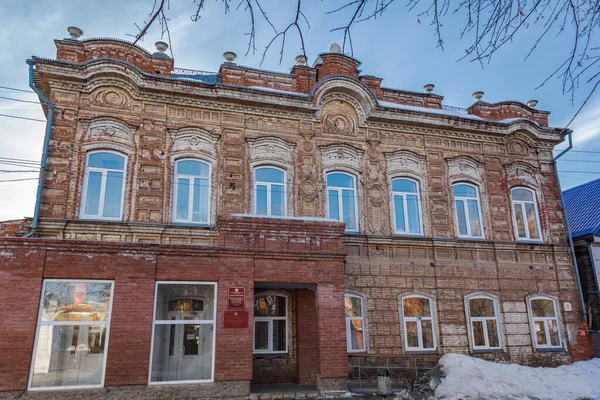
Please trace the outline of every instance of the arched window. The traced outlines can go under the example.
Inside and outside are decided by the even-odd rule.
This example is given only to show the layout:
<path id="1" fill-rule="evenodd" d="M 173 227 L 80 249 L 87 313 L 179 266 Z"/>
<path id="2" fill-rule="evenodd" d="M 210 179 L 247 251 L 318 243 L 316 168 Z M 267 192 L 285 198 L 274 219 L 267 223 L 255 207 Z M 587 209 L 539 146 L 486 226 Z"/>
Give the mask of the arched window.
<path id="1" fill-rule="evenodd" d="M 345 297 L 346 326 L 347 340 L 347 352 L 361 352 L 366 350 L 366 339 L 364 319 L 364 303 L 362 297 L 351 294 L 346 294 Z"/>
<path id="2" fill-rule="evenodd" d="M 419 295 L 410 295 L 402 298 L 402 316 L 403 324 L 405 349 L 408 351 L 432 351 L 436 349 L 436 338 L 434 312 L 432 299 Z"/>
<path id="3" fill-rule="evenodd" d="M 327 182 L 327 195 L 328 217 L 346 223 L 345 231 L 358 232 L 358 213 L 356 197 L 356 191 L 355 178 L 349 174 L 336 172 L 327 174 L 326 180 Z"/>
<path id="4" fill-rule="evenodd" d="M 254 353 L 287 353 L 288 349 L 287 339 L 288 323 L 287 316 L 288 300 L 287 296 L 273 293 L 260 293 L 255 297 L 254 306 Z"/>
<path id="5" fill-rule="evenodd" d="M 467 299 L 467 312 L 470 323 L 470 331 L 472 339 L 473 350 L 478 350 L 501 349 L 500 329 L 498 306 L 497 301 L 493 298 L 486 296 L 474 296 Z"/>
<path id="6" fill-rule="evenodd" d="M 460 183 L 453 186 L 454 201 L 459 237 L 484 238 L 483 226 L 479 193 L 477 187 L 469 184 Z"/>
<path id="7" fill-rule="evenodd" d="M 174 192 L 173 209 L 173 222 L 188 223 L 209 223 L 210 209 L 210 189 L 211 185 L 210 174 L 210 165 L 201 161 L 190 159 L 186 159 L 175 162 Z"/>
<path id="8" fill-rule="evenodd" d="M 411 234 L 422 235 L 421 212 L 421 207 L 418 183 L 412 180 L 404 178 L 392 179 L 392 192 L 394 216 L 394 228 L 396 234 Z"/>
<path id="9" fill-rule="evenodd" d="M 286 216 L 286 197 L 285 172 L 279 169 L 272 167 L 259 167 L 254 169 L 254 194 L 255 198 L 254 207 L 254 212 L 259 215 L 282 216 Z"/>
<path id="10" fill-rule="evenodd" d="M 538 209 L 534 191 L 529 188 L 513 188 L 511 191 L 511 196 L 513 211 L 513 221 L 515 230 L 515 234 L 518 240 L 541 240 L 539 217 Z"/>
<path id="11" fill-rule="evenodd" d="M 561 333 L 559 319 L 557 313 L 556 301 L 547 297 L 534 297 L 529 300 L 530 309 L 532 321 L 532 331 L 533 337 L 536 347 L 540 349 L 549 348 L 562 348 Z"/>
<path id="12" fill-rule="evenodd" d="M 118 220 L 122 220 L 122 214 L 125 182 L 126 156 L 110 151 L 94 151 L 87 154 L 81 205 L 80 218 L 86 218 L 99 219 Z"/>

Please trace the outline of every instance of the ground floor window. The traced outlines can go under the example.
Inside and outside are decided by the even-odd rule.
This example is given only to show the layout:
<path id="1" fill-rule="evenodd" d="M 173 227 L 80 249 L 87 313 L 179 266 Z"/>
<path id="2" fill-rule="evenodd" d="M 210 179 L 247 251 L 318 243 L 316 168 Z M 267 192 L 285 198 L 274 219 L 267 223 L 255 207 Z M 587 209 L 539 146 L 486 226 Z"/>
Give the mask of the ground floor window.
<path id="1" fill-rule="evenodd" d="M 347 344 L 347 348 L 348 352 L 358 352 L 365 351 L 365 345 L 364 318 L 364 310 L 362 297 L 350 294 L 345 294 L 345 301 L 346 322 Z"/>
<path id="2" fill-rule="evenodd" d="M 199 282 L 157 282 L 156 286 L 150 373 L 150 383 L 200 382 L 213 380 L 214 366 L 215 321 L 216 309 L 216 284 Z"/>
<path id="3" fill-rule="evenodd" d="M 538 297 L 530 299 L 530 308 L 533 325 L 533 332 L 537 349 L 554 348 L 562 348 L 562 343 L 560 337 L 560 326 L 557 314 L 557 308 L 554 300 L 546 297 Z"/>
<path id="4" fill-rule="evenodd" d="M 90 388 L 103 386 L 108 346 L 108 338 L 113 290 L 113 281 L 45 280 L 43 284 L 29 385 L 30 390 L 65 388 Z"/>
<path id="5" fill-rule="evenodd" d="M 434 351 L 436 348 L 436 340 L 433 301 L 428 297 L 417 295 L 402 297 L 402 314 L 406 351 Z"/>
<path id="6" fill-rule="evenodd" d="M 277 353 L 287 353 L 288 349 L 287 338 L 287 303 L 288 299 L 287 296 L 275 293 L 260 293 L 256 295 L 254 303 L 254 354 Z"/>

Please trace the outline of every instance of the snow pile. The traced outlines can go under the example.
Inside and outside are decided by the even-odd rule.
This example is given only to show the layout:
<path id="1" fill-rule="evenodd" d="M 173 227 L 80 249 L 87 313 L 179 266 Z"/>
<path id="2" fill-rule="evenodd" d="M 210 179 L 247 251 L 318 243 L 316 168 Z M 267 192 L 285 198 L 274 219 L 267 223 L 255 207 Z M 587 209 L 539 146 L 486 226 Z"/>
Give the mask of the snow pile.
<path id="1" fill-rule="evenodd" d="M 578 362 L 570 365 L 553 368 L 538 368 L 522 366 L 514 364 L 500 364 L 457 354 L 447 354 L 441 358 L 439 362 L 446 377 L 441 379 L 441 383 L 435 388 L 435 397 L 442 399 L 522 399 L 559 400 L 588 398 L 593 399 L 600 399 L 600 359 Z"/>

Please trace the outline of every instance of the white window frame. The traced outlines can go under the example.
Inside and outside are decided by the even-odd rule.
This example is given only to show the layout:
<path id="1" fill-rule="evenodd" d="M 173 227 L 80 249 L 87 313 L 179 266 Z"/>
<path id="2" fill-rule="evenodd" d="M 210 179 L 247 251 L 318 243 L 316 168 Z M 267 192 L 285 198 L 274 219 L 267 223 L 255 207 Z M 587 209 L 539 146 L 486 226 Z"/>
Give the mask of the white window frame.
<path id="1" fill-rule="evenodd" d="M 346 330 L 347 348 L 347 352 L 354 353 L 362 353 L 367 352 L 367 348 L 366 344 L 367 342 L 366 338 L 367 334 L 365 320 L 365 302 L 363 297 L 355 294 L 350 293 L 346 293 L 344 297 L 349 297 L 356 298 L 360 299 L 361 303 L 361 317 L 354 317 L 346 316 Z M 362 324 L 362 333 L 363 349 L 352 349 L 351 332 L 350 325 L 353 320 L 360 320 Z"/>
<path id="2" fill-rule="evenodd" d="M 175 160 L 173 168 L 174 175 L 173 188 L 172 222 L 199 225 L 209 225 L 211 218 L 211 207 L 212 185 L 212 164 L 201 159 L 195 158 L 182 158 Z M 194 197 L 193 185 L 194 179 L 199 179 L 208 181 L 208 196 L 207 221 L 193 221 L 193 195 Z M 177 210 L 176 212 L 178 197 L 178 182 L 180 178 L 187 179 L 190 181 L 190 188 L 188 197 L 188 219 L 177 219 Z M 177 169 L 177 164 L 182 161 L 193 161 L 208 165 L 208 175 L 204 177 L 197 175 L 180 174 L 176 173 Z"/>
<path id="3" fill-rule="evenodd" d="M 289 299 L 287 294 L 276 292 L 262 292 L 255 294 L 254 299 L 266 296 L 276 296 L 285 298 L 285 317 L 277 316 L 254 316 L 253 329 L 253 354 L 263 355 L 266 354 L 287 354 L 289 351 L 289 308 Z M 281 351 L 273 351 L 273 320 L 285 320 L 286 331 L 285 338 L 285 350 Z M 268 322 L 268 349 L 264 350 L 262 349 L 256 350 L 256 340 L 255 336 L 256 330 L 255 328 L 256 322 L 264 322 Z M 253 316 L 254 314 L 254 302 L 253 304 Z"/>
<path id="4" fill-rule="evenodd" d="M 530 316 L 532 341 L 535 348 L 539 350 L 552 349 L 564 349 L 564 345 L 563 343 L 561 321 L 559 315 L 559 309 L 557 306 L 557 301 L 551 297 L 545 296 L 536 296 L 528 299 L 527 305 Z M 553 303 L 555 317 L 537 317 L 533 315 L 532 300 L 548 300 Z M 551 344 L 548 323 L 549 320 L 555 320 L 557 325 L 557 331 L 559 339 L 559 345 L 557 346 Z M 543 322 L 545 336 L 548 344 L 544 345 L 538 345 L 536 331 L 536 322 Z"/>
<path id="5" fill-rule="evenodd" d="M 538 242 L 543 242 L 539 213 L 537 202 L 537 195 L 536 191 L 527 187 L 518 186 L 510 189 L 510 194 L 512 210 L 512 216 L 515 235 L 517 241 Z M 538 233 L 538 239 L 532 238 L 527 221 L 527 215 L 525 207 L 526 204 L 533 204 L 535 212 L 537 233 Z M 533 197 L 533 201 L 513 200 L 513 190 L 520 189 L 525 190 L 531 193 Z M 519 237 L 516 215 L 516 207 L 520 206 L 524 221 L 524 225 L 526 237 Z"/>
<path id="6" fill-rule="evenodd" d="M 109 347 L 110 325 L 112 317 L 112 307 L 114 296 L 114 280 L 96 280 L 74 279 L 44 279 L 40 296 L 39 308 L 35 334 L 33 352 L 31 358 L 30 370 L 27 388 L 28 391 L 47 391 L 58 390 L 79 389 L 100 388 L 104 387 L 107 362 L 107 358 Z M 101 378 L 101 383 L 97 385 L 57 386 L 43 387 L 31 387 L 32 383 L 35 365 L 35 359 L 37 352 L 39 333 L 40 326 L 77 326 L 85 325 L 92 326 L 106 326 L 106 331 L 104 353 L 103 368 Z M 111 294 L 107 312 L 107 317 L 106 321 L 42 321 L 43 303 L 47 282 L 87 283 L 111 283 Z"/>
<path id="7" fill-rule="evenodd" d="M 393 221 L 394 231 L 396 235 L 423 236 L 423 225 L 422 208 L 419 181 L 414 179 L 402 176 L 398 176 L 392 179 L 391 178 L 392 195 Z M 417 197 L 417 210 L 419 218 L 419 233 L 415 233 L 411 232 L 407 229 L 400 231 L 396 225 L 396 211 L 395 196 L 401 196 L 404 208 L 404 219 L 406 227 L 409 229 L 407 199 L 406 195 L 413 195 Z M 397 180 L 406 180 L 416 184 L 416 193 L 399 191 L 393 191 L 393 182 Z"/>
<path id="8" fill-rule="evenodd" d="M 217 315 L 218 287 L 218 282 L 186 281 L 156 281 L 155 286 L 152 324 L 151 347 L 148 375 L 148 385 L 163 385 L 180 384 L 203 383 L 210 383 L 214 381 L 216 358 L 216 337 L 217 325 L 216 321 Z M 155 331 L 155 325 L 174 325 L 172 324 L 189 325 L 213 324 L 213 339 L 211 379 L 167 381 L 152 382 L 152 367 L 154 347 Z M 160 284 L 177 285 L 210 285 L 214 286 L 213 310 L 213 320 L 156 320 L 156 305 L 158 293 L 158 288 Z"/>
<path id="9" fill-rule="evenodd" d="M 481 203 L 479 187 L 473 184 L 464 182 L 457 182 L 452 185 L 452 191 L 454 200 L 454 204 L 456 223 L 456 227 L 459 238 L 466 238 L 485 239 L 485 235 L 484 226 Z M 468 208 L 468 200 L 476 200 L 477 202 L 478 214 L 479 216 L 481 236 L 473 236 L 471 230 L 470 218 Z M 476 193 L 476 198 L 459 196 L 454 195 L 454 188 L 459 185 L 469 186 L 475 189 Z M 467 229 L 467 235 L 461 235 L 460 230 L 458 211 L 458 208 L 456 204 L 457 201 L 461 201 L 463 203 L 465 212 L 465 218 Z"/>
<path id="10" fill-rule="evenodd" d="M 283 214 L 280 216 L 287 216 L 287 197 L 288 193 L 287 188 L 287 171 L 284 169 L 270 165 L 261 165 L 253 167 L 253 192 L 254 196 L 253 207 L 253 213 L 257 215 L 257 208 L 258 198 L 257 194 L 258 192 L 257 185 L 267 186 L 267 212 L 266 216 L 273 216 L 271 208 L 271 186 L 283 186 Z M 283 173 L 283 183 L 268 182 L 262 181 L 258 181 L 256 178 L 256 172 L 260 169 L 272 169 L 277 170 Z"/>
<path id="11" fill-rule="evenodd" d="M 469 323 L 469 329 L 472 342 L 472 347 L 474 351 L 489 350 L 499 350 L 503 348 L 499 312 L 498 300 L 493 297 L 485 295 L 473 295 L 466 297 L 466 301 L 467 315 Z M 494 317 L 474 317 L 471 315 L 470 300 L 481 299 L 491 300 L 493 303 L 494 313 Z M 487 324 L 487 320 L 495 320 L 498 340 L 498 347 L 493 347 L 489 345 L 489 340 Z M 475 343 L 474 327 L 473 322 L 478 322 L 482 322 L 485 345 L 481 346 L 477 346 Z"/>
<path id="12" fill-rule="evenodd" d="M 436 315 L 435 302 L 433 298 L 431 297 L 419 294 L 408 294 L 401 297 L 401 306 L 404 342 L 405 352 L 437 352 L 437 331 L 435 315 Z M 404 300 L 410 298 L 420 298 L 427 299 L 430 304 L 430 317 L 406 317 L 404 311 Z M 424 348 L 423 343 L 422 326 L 421 321 L 424 321 L 430 320 L 432 324 L 433 348 Z M 417 322 L 417 331 L 419 346 L 417 347 L 409 347 L 408 345 L 407 322 Z"/>
<path id="13" fill-rule="evenodd" d="M 339 222 L 346 222 L 343 219 L 343 190 L 351 190 L 353 194 L 354 200 L 354 212 L 356 224 L 356 229 L 348 229 L 346 225 L 345 232 L 349 232 L 356 233 L 360 231 L 360 226 L 358 216 L 358 207 L 357 184 L 357 177 L 351 174 L 344 171 L 330 171 L 325 174 L 326 184 L 326 214 L 328 218 L 332 218 L 329 214 L 329 191 L 332 190 L 337 192 L 338 198 Z M 327 177 L 332 174 L 340 174 L 348 176 L 352 178 L 353 182 L 353 188 L 344 187 L 330 186 L 327 183 Z"/>
<path id="14" fill-rule="evenodd" d="M 99 149 L 100 150 L 88 151 L 86 155 L 86 161 L 84 171 L 84 177 L 80 208 L 80 219 L 108 220 L 117 221 L 121 221 L 123 217 L 123 211 L 125 195 L 125 189 L 127 177 L 127 168 L 128 156 L 118 151 Z M 105 196 L 107 173 L 109 172 L 120 172 L 123 174 L 122 191 L 119 217 L 106 217 L 102 216 L 105 203 Z M 98 172 L 102 173 L 102 177 L 99 202 L 98 215 L 91 215 L 85 214 L 85 210 L 88 193 L 88 183 L 90 172 Z M 124 169 L 120 170 L 94 167 L 89 167 L 89 156 L 97 153 L 110 153 L 124 157 Z"/>

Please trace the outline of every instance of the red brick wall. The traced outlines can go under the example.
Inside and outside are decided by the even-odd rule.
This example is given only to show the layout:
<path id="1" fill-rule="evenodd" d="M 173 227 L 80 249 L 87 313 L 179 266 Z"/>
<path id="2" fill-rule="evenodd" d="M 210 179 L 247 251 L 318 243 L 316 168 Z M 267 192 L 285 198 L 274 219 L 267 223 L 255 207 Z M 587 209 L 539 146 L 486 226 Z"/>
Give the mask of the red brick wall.
<path id="1" fill-rule="evenodd" d="M 146 384 L 148 377 L 155 281 L 195 281 L 218 282 L 217 325 L 215 381 L 252 380 L 252 314 L 256 261 L 275 257 L 279 260 L 271 267 L 298 270 L 298 276 L 314 276 L 313 284 L 323 281 L 327 282 L 327 292 L 321 299 L 325 308 L 320 325 L 343 327 L 343 253 L 331 253 L 319 255 L 317 251 L 288 253 L 259 250 L 235 250 L 221 247 L 157 245 L 13 238 L 1 238 L 0 244 L 0 317 L 3 322 L 0 328 L 0 391 L 25 389 L 33 347 L 42 279 L 106 279 L 115 281 L 113 306 L 106 373 L 106 386 Z M 228 291 L 229 287 L 246 287 L 246 309 L 249 313 L 248 329 L 225 329 L 223 315 L 228 306 Z M 347 373 L 347 362 L 344 351 L 336 358 L 329 343 L 337 341 L 340 333 L 335 330 L 326 330 L 319 335 L 328 348 L 321 368 L 328 376 L 345 377 Z M 296 277 L 280 274 L 278 282 L 293 282 Z M 317 267 L 326 273 L 314 273 Z"/>

